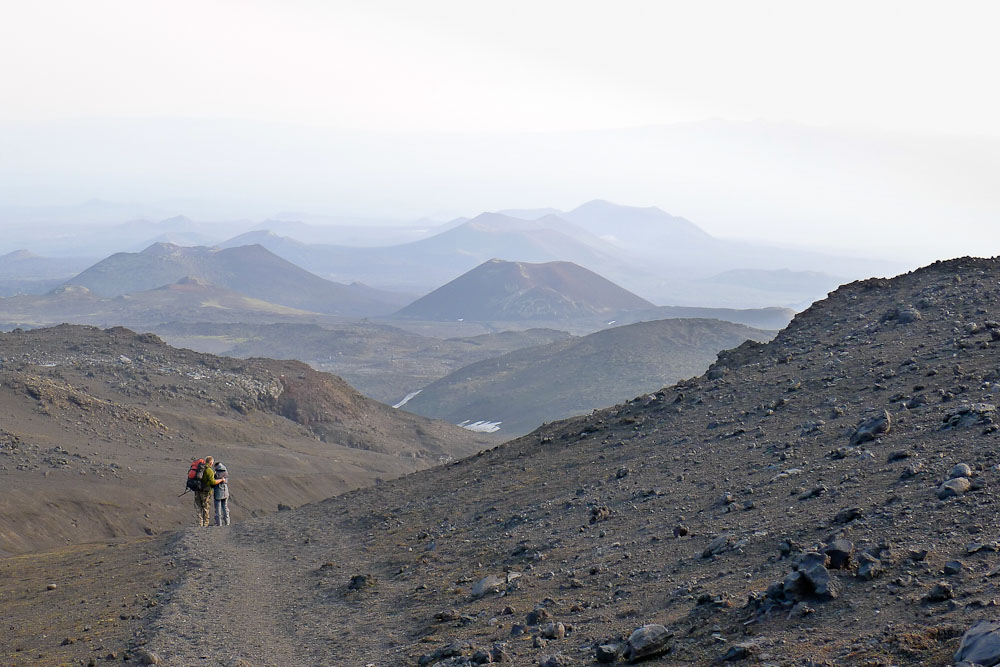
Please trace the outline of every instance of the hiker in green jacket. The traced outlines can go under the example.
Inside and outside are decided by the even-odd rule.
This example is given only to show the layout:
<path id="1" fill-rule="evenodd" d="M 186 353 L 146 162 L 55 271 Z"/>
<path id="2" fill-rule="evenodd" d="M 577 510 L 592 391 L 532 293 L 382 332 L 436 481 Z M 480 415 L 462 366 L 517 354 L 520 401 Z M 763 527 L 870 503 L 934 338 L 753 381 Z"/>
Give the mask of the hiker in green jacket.
<path id="1" fill-rule="evenodd" d="M 200 491 L 196 492 L 195 499 L 195 503 L 199 513 L 199 526 L 210 526 L 210 502 L 213 495 L 214 487 L 224 480 L 216 480 L 214 468 L 214 458 L 210 456 L 205 459 L 205 468 L 201 479 L 202 483 L 202 487 Z"/>

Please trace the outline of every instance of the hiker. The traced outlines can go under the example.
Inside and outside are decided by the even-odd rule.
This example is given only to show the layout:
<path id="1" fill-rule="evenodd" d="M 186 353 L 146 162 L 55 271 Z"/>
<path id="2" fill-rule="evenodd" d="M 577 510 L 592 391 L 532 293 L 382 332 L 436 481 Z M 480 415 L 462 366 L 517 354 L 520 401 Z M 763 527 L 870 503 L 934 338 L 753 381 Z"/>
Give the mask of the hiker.
<path id="1" fill-rule="evenodd" d="M 219 462 L 214 465 L 215 473 L 215 479 L 219 482 L 214 488 L 215 522 L 215 526 L 230 526 L 230 513 L 228 503 L 229 496 L 228 485 L 228 474 L 226 466 L 223 463 Z"/>
<path id="2" fill-rule="evenodd" d="M 204 471 L 201 478 L 201 488 L 195 492 L 195 503 L 199 516 L 199 525 L 205 527 L 210 526 L 210 499 L 213 495 L 214 489 L 223 480 L 216 480 L 214 468 L 214 458 L 210 456 L 205 458 Z"/>

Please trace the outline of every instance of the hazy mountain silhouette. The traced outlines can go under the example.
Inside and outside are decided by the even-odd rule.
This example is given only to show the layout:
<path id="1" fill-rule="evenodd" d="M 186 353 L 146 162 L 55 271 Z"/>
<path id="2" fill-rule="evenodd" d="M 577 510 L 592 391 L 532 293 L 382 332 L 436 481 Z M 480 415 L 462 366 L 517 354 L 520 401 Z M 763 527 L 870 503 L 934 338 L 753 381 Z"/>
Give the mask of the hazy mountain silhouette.
<path id="1" fill-rule="evenodd" d="M 789 306 L 801 309 L 836 286 L 811 280 L 788 279 L 785 289 L 778 290 L 759 277 L 747 280 L 710 279 L 730 271 L 825 272 L 848 279 L 884 271 L 886 262 L 826 255 L 821 253 L 747 244 L 713 237 L 693 223 L 653 207 L 639 208 L 594 199 L 570 211 L 552 213 L 553 209 L 511 209 L 505 212 L 483 213 L 470 220 L 443 225 L 446 230 L 415 242 L 381 247 L 354 247 L 306 243 L 260 230 L 228 240 L 223 247 L 257 242 L 288 260 L 331 279 L 345 282 L 357 280 L 383 288 L 420 293 L 432 290 L 491 258 L 529 262 L 570 261 L 596 272 L 638 294 L 661 303 L 684 306 L 739 307 Z"/>
<path id="2" fill-rule="evenodd" d="M 380 247 L 353 247 L 337 245 L 304 244 L 290 238 L 269 234 L 264 230 L 242 235 L 223 243 L 221 247 L 244 244 L 249 241 L 259 243 L 273 252 L 309 270 L 336 280 L 359 281 L 387 288 L 420 293 L 432 290 L 492 258 L 530 262 L 571 261 L 596 270 L 604 268 L 624 273 L 637 271 L 613 247 L 588 233 L 579 226 L 552 216 L 536 221 L 527 221 L 494 213 L 485 213 L 428 238 L 404 244 Z"/>
<path id="3" fill-rule="evenodd" d="M 68 278 L 78 273 L 93 263 L 93 259 L 74 257 L 53 258 L 40 256 L 27 250 L 22 249 L 0 256 L 0 297 L 21 294 L 43 294 Z"/>
<path id="4" fill-rule="evenodd" d="M 437 320 L 555 320 L 594 316 L 653 307 L 650 303 L 593 272 L 570 262 L 553 262 L 537 264 L 492 259 L 396 312 L 397 317 Z"/>
<path id="5" fill-rule="evenodd" d="M 570 211 L 557 215 L 580 226 L 596 236 L 610 240 L 628 249 L 645 254 L 662 251 L 673 247 L 689 252 L 699 252 L 710 251 L 715 239 L 696 225 L 683 218 L 670 215 L 656 207 L 638 207 L 618 205 L 604 200 L 592 200 Z"/>
<path id="6" fill-rule="evenodd" d="M 71 285 L 81 285 L 102 296 L 116 296 L 172 284 L 185 277 L 197 278 L 212 284 L 234 290 L 251 297 L 286 306 L 323 313 L 351 316 L 363 316 L 388 313 L 407 298 L 403 296 L 378 290 L 362 285 L 344 285 L 325 280 L 281 258 L 258 244 L 217 250 L 201 247 L 188 248 L 169 244 L 154 244 L 140 253 L 117 253 L 92 266 L 67 282 Z"/>

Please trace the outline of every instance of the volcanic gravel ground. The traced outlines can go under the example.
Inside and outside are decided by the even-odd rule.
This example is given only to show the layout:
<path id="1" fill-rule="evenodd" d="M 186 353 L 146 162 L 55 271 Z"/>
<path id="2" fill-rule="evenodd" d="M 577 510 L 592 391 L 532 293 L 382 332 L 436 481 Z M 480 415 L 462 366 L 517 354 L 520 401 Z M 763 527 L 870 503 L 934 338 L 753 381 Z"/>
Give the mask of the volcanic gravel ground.
<path id="1" fill-rule="evenodd" d="M 468 664 L 478 648 L 509 659 L 514 664 L 593 664 L 596 644 L 616 643 L 644 624 L 663 624 L 672 635 L 658 664 L 708 664 L 724 657 L 780 665 L 862 665 L 949 664 L 963 632 L 977 620 L 995 617 L 1000 593 L 1000 531 L 996 490 L 1000 477 L 995 401 L 1000 383 L 1000 262 L 964 259 L 940 264 L 891 280 L 871 280 L 847 285 L 803 313 L 769 345 L 748 344 L 724 354 L 706 375 L 587 417 L 561 422 L 469 459 L 232 528 L 188 530 L 170 553 L 187 571 L 162 615 L 147 619 L 144 640 L 168 665 L 223 664 L 243 655 L 254 664 L 367 665 Z M 837 541 L 849 558 L 841 570 L 820 555 L 829 596 L 800 583 L 810 553 Z M 952 496 L 941 486 L 962 462 L 960 488 Z M 882 569 L 867 578 L 858 568 L 870 558 Z"/>

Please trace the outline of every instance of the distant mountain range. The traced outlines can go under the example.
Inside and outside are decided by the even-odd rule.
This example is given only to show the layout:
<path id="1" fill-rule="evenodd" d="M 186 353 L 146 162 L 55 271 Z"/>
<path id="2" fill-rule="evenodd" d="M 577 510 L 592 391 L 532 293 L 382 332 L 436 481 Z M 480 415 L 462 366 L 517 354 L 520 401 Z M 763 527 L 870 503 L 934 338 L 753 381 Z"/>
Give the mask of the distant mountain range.
<path id="1" fill-rule="evenodd" d="M 343 282 L 356 281 L 387 289 L 426 293 L 491 258 L 527 262 L 570 261 L 589 269 L 656 303 L 685 306 L 740 307 L 784 306 L 801 309 L 842 282 L 857 278 L 888 274 L 903 268 L 883 261 L 830 256 L 819 253 L 716 239 L 685 218 L 672 216 L 655 207 L 629 207 L 597 199 L 565 212 L 552 209 L 509 209 L 442 226 L 442 232 L 410 243 L 373 247 L 299 243 L 296 239 L 259 230 L 225 241 L 223 247 L 257 243 L 319 275 Z M 750 279 L 736 278 L 744 271 L 751 271 Z"/>
<path id="2" fill-rule="evenodd" d="M 743 308 L 779 306 L 801 309 L 843 282 L 873 275 L 889 275 L 907 267 L 882 261 L 825 255 L 817 252 L 756 245 L 715 238 L 687 219 L 671 215 L 658 208 L 624 206 L 596 199 L 566 212 L 555 209 L 508 209 L 442 223 L 428 220 L 390 226 L 386 220 L 330 219 L 323 225 L 281 218 L 256 222 L 240 220 L 206 224 L 179 215 L 156 222 L 140 219 L 112 226 L 91 224 L 44 226 L 45 235 L 36 223 L 7 229 L 6 244 L 54 255 L 104 256 L 121 251 L 136 253 L 156 244 L 227 249 L 258 244 L 284 259 L 323 278 L 340 283 L 360 282 L 375 288 L 418 295 L 427 293 L 492 258 L 533 263 L 569 261 L 580 265 L 659 305 Z M 51 283 L 6 288 L 7 293 L 29 289 L 35 293 Z"/>
<path id="3" fill-rule="evenodd" d="M 536 221 L 528 221 L 495 213 L 484 213 L 471 220 L 460 222 L 433 236 L 406 244 L 375 247 L 355 247 L 342 245 L 308 244 L 260 230 L 241 235 L 222 243 L 221 248 L 256 243 L 318 275 L 341 281 L 358 281 L 388 289 L 418 293 L 427 293 L 492 258 L 529 262 L 571 261 L 595 270 L 606 269 L 622 273 L 628 273 L 628 261 L 620 256 L 618 250 L 574 224 L 552 216 Z"/>
<path id="4" fill-rule="evenodd" d="M 184 278 L 193 278 L 264 301 L 303 310 L 346 316 L 365 316 L 389 313 L 411 299 L 405 296 L 374 289 L 360 284 L 344 285 L 325 280 L 281 258 L 259 245 L 254 245 L 215 250 L 203 247 L 190 248 L 161 243 L 153 245 L 139 253 L 117 253 L 92 266 L 65 283 L 82 286 L 100 296 L 115 296 L 144 291 L 175 283 Z"/>
<path id="5" fill-rule="evenodd" d="M 396 312 L 397 317 L 447 321 L 454 320 L 500 321 L 519 320 L 557 320 L 615 314 L 624 311 L 653 308 L 652 304 L 591 271 L 570 262 L 552 262 L 537 264 L 492 259 Z"/>
<path id="6" fill-rule="evenodd" d="M 607 329 L 589 335 L 515 351 L 466 366 L 427 386 L 404 403 L 401 409 L 462 424 L 482 424 L 485 430 L 497 429 L 501 434 L 512 437 L 526 433 L 546 422 L 584 413 L 660 389 L 679 380 L 701 374 L 714 361 L 719 351 L 737 346 L 749 339 L 766 343 L 775 333 L 715 320 L 673 319 L 639 323 Z"/>

